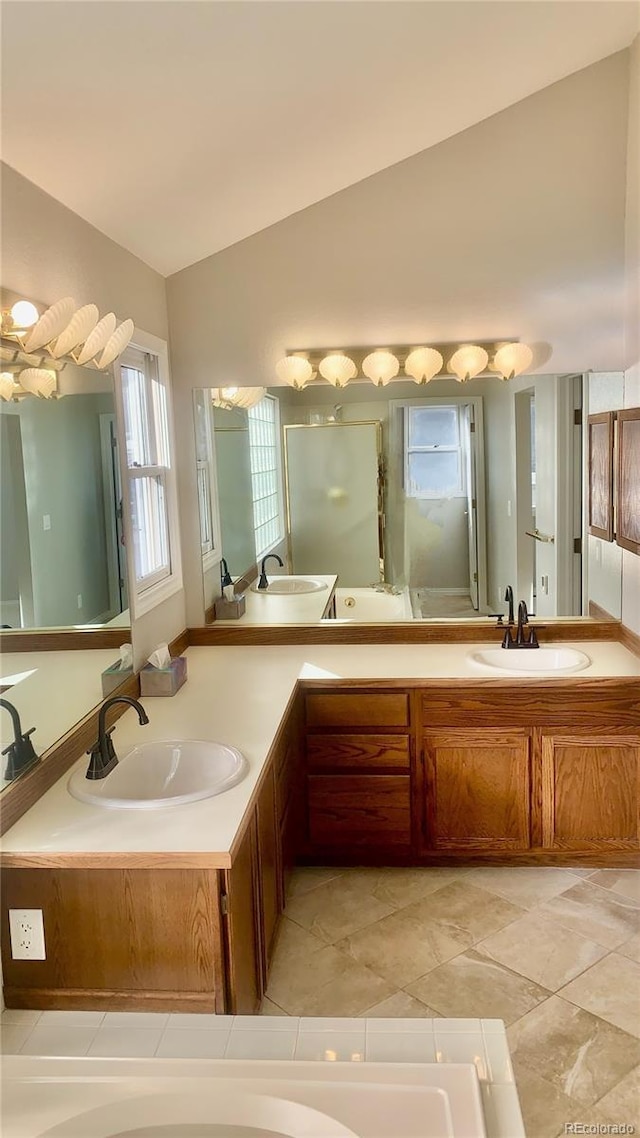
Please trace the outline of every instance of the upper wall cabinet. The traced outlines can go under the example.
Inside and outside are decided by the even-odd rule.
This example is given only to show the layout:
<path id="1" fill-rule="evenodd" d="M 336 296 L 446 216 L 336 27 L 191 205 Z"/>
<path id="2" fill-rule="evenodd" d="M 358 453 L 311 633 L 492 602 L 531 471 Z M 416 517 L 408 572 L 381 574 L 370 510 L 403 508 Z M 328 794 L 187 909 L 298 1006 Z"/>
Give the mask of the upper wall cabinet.
<path id="1" fill-rule="evenodd" d="M 618 444 L 616 541 L 619 546 L 636 554 L 640 554 L 640 408 L 618 411 Z"/>
<path id="2" fill-rule="evenodd" d="M 590 415 L 588 419 L 588 521 L 590 534 L 609 542 L 613 541 L 614 536 L 613 513 L 614 428 L 615 412 L 608 411 L 602 413 Z"/>

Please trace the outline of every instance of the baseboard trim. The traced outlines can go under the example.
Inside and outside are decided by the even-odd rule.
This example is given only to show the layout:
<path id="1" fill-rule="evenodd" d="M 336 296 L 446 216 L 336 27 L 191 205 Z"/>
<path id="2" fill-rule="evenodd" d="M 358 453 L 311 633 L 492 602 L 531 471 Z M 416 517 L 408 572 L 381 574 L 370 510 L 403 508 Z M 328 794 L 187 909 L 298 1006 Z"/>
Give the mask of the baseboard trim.
<path id="1" fill-rule="evenodd" d="M 216 1007 L 215 994 L 210 992 L 144 991 L 97 989 L 49 989 L 4 987 L 5 1006 L 9 1009 L 56 1010 L 182 1012 L 211 1013 L 222 1010 Z"/>

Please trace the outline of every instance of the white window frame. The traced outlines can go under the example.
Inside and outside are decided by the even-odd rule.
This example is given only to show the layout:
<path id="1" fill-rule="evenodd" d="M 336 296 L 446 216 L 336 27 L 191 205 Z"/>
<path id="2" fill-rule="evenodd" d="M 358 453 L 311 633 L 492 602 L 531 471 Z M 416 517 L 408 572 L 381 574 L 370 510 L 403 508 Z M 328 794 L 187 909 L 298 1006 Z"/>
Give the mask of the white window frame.
<path id="1" fill-rule="evenodd" d="M 253 496 L 253 470 L 251 470 L 252 486 L 252 498 L 254 509 L 254 536 L 256 552 L 256 560 L 260 561 L 281 543 L 284 538 L 284 514 L 282 484 L 282 447 L 280 413 L 280 399 L 270 394 L 266 394 L 255 407 L 268 400 L 275 405 L 274 428 L 274 444 L 276 455 L 276 463 L 275 467 L 278 509 L 277 519 L 278 525 L 278 536 L 263 550 L 258 549 L 257 536 L 258 529 L 262 527 L 255 524 L 255 500 Z M 249 425 L 249 440 L 250 462 L 251 466 L 251 433 Z M 247 413 L 249 422 L 251 413 L 254 408 L 250 408 Z"/>
<path id="2" fill-rule="evenodd" d="M 222 543 L 218 495 L 217 472 L 216 468 L 212 419 L 211 415 L 212 409 L 209 391 L 205 389 L 195 389 L 203 395 L 204 425 L 206 458 L 196 458 L 196 491 L 198 506 L 198 528 L 201 539 L 200 543 L 203 571 L 207 572 L 222 561 Z M 200 491 L 199 482 L 201 475 L 204 475 L 209 508 L 208 513 L 211 536 L 209 549 L 202 541 L 202 520 L 200 510 Z M 194 403 L 194 415 L 198 410 Z"/>
<path id="3" fill-rule="evenodd" d="M 466 486 L 465 467 L 460 417 L 460 404 L 453 401 L 449 403 L 443 400 L 440 404 L 431 406 L 423 404 L 419 405 L 407 404 L 405 414 L 404 449 L 404 484 L 406 497 L 423 500 L 435 500 L 443 498 L 464 498 L 467 492 Z M 454 490 L 446 493 L 438 492 L 414 491 L 411 486 L 410 471 L 410 455 L 415 454 L 446 453 L 458 453 L 458 467 L 460 475 L 459 486 Z M 450 409 L 455 411 L 458 437 L 458 445 L 444 444 L 410 446 L 410 421 L 412 411 L 421 410 L 441 410 Z"/>
<path id="4" fill-rule="evenodd" d="M 129 595 L 132 621 L 155 608 L 183 589 L 182 564 L 178 510 L 177 479 L 175 465 L 176 448 L 167 343 L 160 338 L 136 329 L 131 343 L 114 365 L 116 405 L 118 413 L 121 462 L 125 506 L 123 519 L 127 552 L 127 563 L 130 588 Z M 168 462 L 167 466 L 129 467 L 126 450 L 125 414 L 121 368 L 129 363 L 137 366 L 136 356 L 141 353 L 155 356 L 158 380 L 164 388 L 167 420 L 166 435 Z M 133 521 L 131 510 L 131 492 L 133 479 L 146 476 L 156 477 L 160 473 L 163 483 L 169 551 L 169 572 L 163 570 L 140 581 L 136 577 L 134 550 Z"/>

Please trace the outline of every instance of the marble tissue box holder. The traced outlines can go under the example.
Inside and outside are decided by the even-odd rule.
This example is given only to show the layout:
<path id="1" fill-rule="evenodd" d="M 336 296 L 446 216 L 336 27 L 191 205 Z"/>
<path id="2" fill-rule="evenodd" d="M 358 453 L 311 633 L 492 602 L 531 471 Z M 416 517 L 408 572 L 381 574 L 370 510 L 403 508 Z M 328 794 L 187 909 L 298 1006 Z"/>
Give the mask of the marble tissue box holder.
<path id="1" fill-rule="evenodd" d="M 172 659 L 167 668 L 157 668 L 147 663 L 140 673 L 141 696 L 173 696 L 186 681 L 187 675 L 187 659 L 183 655 Z"/>

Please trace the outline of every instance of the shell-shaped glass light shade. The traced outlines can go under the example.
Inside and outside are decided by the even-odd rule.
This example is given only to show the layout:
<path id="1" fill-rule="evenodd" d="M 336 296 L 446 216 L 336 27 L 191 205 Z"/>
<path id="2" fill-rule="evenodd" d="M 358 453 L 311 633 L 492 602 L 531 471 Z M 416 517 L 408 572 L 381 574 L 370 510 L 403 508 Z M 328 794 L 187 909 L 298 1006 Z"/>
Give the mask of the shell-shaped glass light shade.
<path id="1" fill-rule="evenodd" d="M 48 308 L 32 328 L 24 340 L 25 350 L 33 352 L 46 345 L 59 336 L 69 323 L 75 310 L 75 301 L 70 296 L 57 302 Z"/>
<path id="2" fill-rule="evenodd" d="M 89 335 L 83 347 L 75 359 L 78 364 L 83 364 L 88 362 L 94 358 L 97 354 L 103 350 L 116 328 L 116 318 L 114 313 L 110 312 L 98 322 Z"/>
<path id="3" fill-rule="evenodd" d="M 134 323 L 132 319 L 127 319 L 118 326 L 107 342 L 101 355 L 96 361 L 96 366 L 100 369 L 104 369 L 125 350 L 133 335 L 134 329 Z"/>
<path id="4" fill-rule="evenodd" d="M 334 353 L 328 355 L 322 359 L 319 365 L 319 372 L 323 378 L 336 387 L 342 387 L 351 379 L 355 377 L 357 373 L 357 368 L 353 360 L 349 357 L 340 353 Z"/>
<path id="5" fill-rule="evenodd" d="M 404 367 L 405 373 L 417 383 L 426 384 L 441 370 L 444 361 L 440 352 L 435 349 L 427 347 L 420 347 L 410 352 L 406 359 Z"/>
<path id="6" fill-rule="evenodd" d="M 212 389 L 211 399 L 215 406 L 229 409 L 233 407 L 248 409 L 254 406 L 262 400 L 266 394 L 266 389 L 262 387 L 248 387 L 228 386 L 228 387 Z"/>
<path id="7" fill-rule="evenodd" d="M 11 309 L 11 316 L 16 330 L 31 328 L 39 320 L 39 312 L 35 305 L 30 301 L 22 300 L 16 302 Z"/>
<path id="8" fill-rule="evenodd" d="M 376 350 L 365 357 L 362 363 L 362 371 L 373 383 L 379 386 L 385 385 L 399 373 L 399 361 L 393 353 L 385 350 Z"/>
<path id="9" fill-rule="evenodd" d="M 6 401 L 10 401 L 15 393 L 18 389 L 18 386 L 15 382 L 13 374 L 9 372 L 2 372 L 0 375 L 0 399 Z"/>
<path id="10" fill-rule="evenodd" d="M 76 311 L 51 348 L 51 355 L 55 358 L 59 358 L 86 341 L 98 321 L 98 307 L 94 304 L 87 304 Z"/>
<path id="11" fill-rule="evenodd" d="M 482 347 L 475 345 L 462 345 L 453 355 L 449 361 L 449 368 L 460 382 L 464 382 L 476 376 L 486 369 L 488 361 L 488 353 Z"/>
<path id="12" fill-rule="evenodd" d="M 57 377 L 55 372 L 47 369 L 35 368 L 29 368 L 20 372 L 18 377 L 19 383 L 22 389 L 34 395 L 45 398 L 49 398 L 55 390 Z"/>
<path id="13" fill-rule="evenodd" d="M 311 379 L 313 375 L 313 369 L 311 364 L 306 358 L 296 355 L 289 355 L 280 360 L 276 365 L 276 373 L 279 379 L 297 389 L 302 389 Z"/>
<path id="14" fill-rule="evenodd" d="M 492 367 L 504 380 L 511 379 L 527 370 L 533 359 L 533 351 L 528 345 L 521 343 L 508 343 L 499 348 L 495 355 Z"/>

